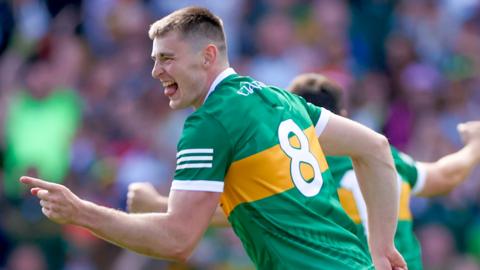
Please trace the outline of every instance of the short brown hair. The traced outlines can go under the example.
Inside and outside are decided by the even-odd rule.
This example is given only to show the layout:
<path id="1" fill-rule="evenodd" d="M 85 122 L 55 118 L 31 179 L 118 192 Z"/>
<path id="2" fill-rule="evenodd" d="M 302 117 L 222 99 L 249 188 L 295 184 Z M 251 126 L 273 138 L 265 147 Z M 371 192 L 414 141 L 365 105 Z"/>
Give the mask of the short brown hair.
<path id="1" fill-rule="evenodd" d="M 152 24 L 148 32 L 150 39 L 163 36 L 171 32 L 176 32 L 182 35 L 183 38 L 203 38 L 215 44 L 222 51 L 226 51 L 226 43 L 222 20 L 217 16 L 210 12 L 208 9 L 200 7 L 186 7 L 173 12 Z"/>
<path id="2" fill-rule="evenodd" d="M 291 92 L 301 96 L 307 101 L 317 106 L 323 107 L 337 114 L 343 109 L 342 99 L 343 89 L 337 84 L 321 74 L 313 73 L 306 73 L 295 77 L 288 88 Z"/>

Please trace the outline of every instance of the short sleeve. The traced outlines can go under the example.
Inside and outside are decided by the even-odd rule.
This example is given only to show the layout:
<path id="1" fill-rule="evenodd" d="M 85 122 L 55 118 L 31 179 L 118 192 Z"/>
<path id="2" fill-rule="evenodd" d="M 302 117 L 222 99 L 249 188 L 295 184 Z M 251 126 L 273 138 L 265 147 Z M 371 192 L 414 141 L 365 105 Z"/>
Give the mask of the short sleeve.
<path id="1" fill-rule="evenodd" d="M 393 147 L 391 147 L 392 155 L 394 160 L 395 166 L 398 172 L 404 180 L 408 182 L 412 189 L 412 193 L 415 194 L 421 191 L 424 185 L 425 181 L 425 171 L 423 167 L 419 164 L 412 158 L 406 154 L 399 151 Z"/>
<path id="2" fill-rule="evenodd" d="M 325 128 L 327 124 L 331 114 L 331 112 L 325 108 L 319 107 L 311 103 L 307 102 L 305 102 L 305 107 L 310 118 L 314 124 L 317 137 L 321 135 Z"/>
<path id="3" fill-rule="evenodd" d="M 187 190 L 200 191 L 223 192 L 225 175 L 231 163 L 231 147 L 228 135 L 224 127 L 215 119 L 211 116 L 207 115 L 202 115 L 198 116 L 191 116 L 186 120 L 183 133 L 177 147 L 176 164 L 176 168 L 171 190 Z"/>

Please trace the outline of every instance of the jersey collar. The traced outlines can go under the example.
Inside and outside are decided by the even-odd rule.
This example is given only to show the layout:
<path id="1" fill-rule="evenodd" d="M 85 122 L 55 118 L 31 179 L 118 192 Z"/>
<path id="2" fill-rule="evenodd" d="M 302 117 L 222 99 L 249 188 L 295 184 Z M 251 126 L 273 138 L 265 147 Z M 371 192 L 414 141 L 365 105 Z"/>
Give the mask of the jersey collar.
<path id="1" fill-rule="evenodd" d="M 217 85 L 227 77 L 233 74 L 236 74 L 235 70 L 233 68 L 229 67 L 220 73 L 215 79 L 210 87 L 208 92 L 204 100 L 204 103 L 212 92 L 214 91 Z"/>

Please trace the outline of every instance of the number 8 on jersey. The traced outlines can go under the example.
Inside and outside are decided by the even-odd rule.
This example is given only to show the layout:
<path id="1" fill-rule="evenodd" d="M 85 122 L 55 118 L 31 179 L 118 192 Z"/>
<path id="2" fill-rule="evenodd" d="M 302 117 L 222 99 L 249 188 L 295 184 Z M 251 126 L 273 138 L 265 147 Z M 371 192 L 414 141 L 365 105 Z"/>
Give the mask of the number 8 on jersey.
<path id="1" fill-rule="evenodd" d="M 290 167 L 291 176 L 294 184 L 301 193 L 307 197 L 313 197 L 319 193 L 323 183 L 320 167 L 314 155 L 309 150 L 309 142 L 307 137 L 293 120 L 289 119 L 280 123 L 278 130 L 278 136 L 281 148 L 291 160 Z M 309 165 L 313 168 L 314 175 L 312 180 L 308 181 L 301 173 L 301 163 L 305 163 Z M 299 149 L 291 145 L 289 138 L 290 133 L 292 133 L 298 138 L 300 145 Z"/>

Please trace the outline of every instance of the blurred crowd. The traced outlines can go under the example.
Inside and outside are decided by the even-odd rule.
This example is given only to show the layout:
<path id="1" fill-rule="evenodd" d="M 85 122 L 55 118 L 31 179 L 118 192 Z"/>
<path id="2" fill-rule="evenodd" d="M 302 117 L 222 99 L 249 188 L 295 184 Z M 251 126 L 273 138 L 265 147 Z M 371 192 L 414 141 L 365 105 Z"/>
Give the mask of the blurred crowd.
<path id="1" fill-rule="evenodd" d="M 128 184 L 139 181 L 153 183 L 162 194 L 167 194 L 175 167 L 176 143 L 181 132 L 183 121 L 191 111 L 171 111 L 160 83 L 151 78 L 150 40 L 146 34 L 150 23 L 178 8 L 193 4 L 209 8 L 224 20 L 231 64 L 239 74 L 251 76 L 267 84 L 286 87 L 294 76 L 304 72 L 319 72 L 333 79 L 345 89 L 350 117 L 386 135 L 392 144 L 419 160 L 431 162 L 463 145 L 455 127 L 460 122 L 480 119 L 480 0 L 177 0 L 173 1 L 157 0 L 0 0 L 0 269 L 16 270 L 191 269 L 253 269 L 239 242 L 230 229 L 210 229 L 191 259 L 184 264 L 154 260 L 122 250 L 93 236 L 89 232 L 74 226 L 58 226 L 44 218 L 36 199 L 18 183 L 19 175 L 27 174 L 65 184 L 80 196 L 102 205 L 124 210 Z M 478 168 L 469 179 L 451 194 L 439 198 L 411 200 L 416 232 L 422 243 L 425 270 L 480 270 L 480 172 Z"/>

